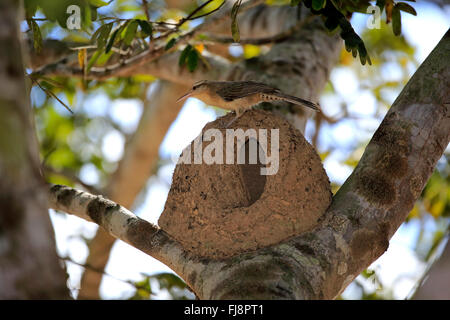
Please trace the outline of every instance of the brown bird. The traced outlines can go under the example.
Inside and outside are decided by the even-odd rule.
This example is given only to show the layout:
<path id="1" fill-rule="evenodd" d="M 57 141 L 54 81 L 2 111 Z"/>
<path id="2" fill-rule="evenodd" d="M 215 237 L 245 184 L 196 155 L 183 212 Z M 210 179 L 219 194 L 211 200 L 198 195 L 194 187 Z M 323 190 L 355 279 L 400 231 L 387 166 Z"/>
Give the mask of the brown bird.
<path id="1" fill-rule="evenodd" d="M 194 97 L 201 100 L 207 104 L 219 107 L 226 110 L 236 111 L 236 117 L 233 122 L 242 115 L 245 111 L 262 102 L 269 102 L 279 100 L 289 102 L 298 105 L 308 107 L 316 111 L 320 110 L 318 104 L 290 95 L 283 93 L 278 89 L 260 82 L 252 81 L 215 81 L 203 80 L 194 84 L 191 90 L 178 99 L 177 102 L 190 97 Z"/>

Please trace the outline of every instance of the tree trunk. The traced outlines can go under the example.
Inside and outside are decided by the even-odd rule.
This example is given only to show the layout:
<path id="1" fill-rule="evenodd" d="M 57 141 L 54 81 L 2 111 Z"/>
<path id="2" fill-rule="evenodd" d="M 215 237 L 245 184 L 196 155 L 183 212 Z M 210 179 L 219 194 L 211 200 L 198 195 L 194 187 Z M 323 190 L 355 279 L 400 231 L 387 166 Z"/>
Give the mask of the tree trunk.
<path id="1" fill-rule="evenodd" d="M 430 270 L 426 273 L 425 278 L 421 286 L 417 289 L 412 298 L 415 300 L 450 300 L 450 243 L 447 235 L 447 243 L 445 248 L 443 252 L 437 261 L 431 266 Z"/>
<path id="2" fill-rule="evenodd" d="M 54 235 L 48 214 L 46 186 L 40 174 L 37 141 L 33 127 L 28 92 L 24 76 L 25 72 L 22 59 L 21 35 L 19 24 L 22 9 L 20 5 L 21 1 L 5 0 L 0 3 L 0 156 L 0 299 L 62 299 L 69 298 L 69 293 L 65 283 L 65 274 L 56 254 Z"/>

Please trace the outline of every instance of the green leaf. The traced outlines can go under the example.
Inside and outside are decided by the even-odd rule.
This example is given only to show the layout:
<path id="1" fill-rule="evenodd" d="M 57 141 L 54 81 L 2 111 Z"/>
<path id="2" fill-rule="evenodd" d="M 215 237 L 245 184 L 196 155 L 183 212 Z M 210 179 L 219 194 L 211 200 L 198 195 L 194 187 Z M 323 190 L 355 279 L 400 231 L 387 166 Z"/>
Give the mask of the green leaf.
<path id="1" fill-rule="evenodd" d="M 95 31 L 91 38 L 91 42 L 93 43 L 97 42 L 97 49 L 102 49 L 106 44 L 108 38 L 113 26 L 113 22 L 100 26 L 96 31 Z"/>
<path id="2" fill-rule="evenodd" d="M 34 48 L 38 54 L 41 51 L 42 47 L 42 37 L 39 26 L 35 20 L 28 20 L 29 24 L 33 33 L 33 44 Z"/>
<path id="3" fill-rule="evenodd" d="M 90 70 L 94 64 L 95 64 L 102 53 L 102 51 L 101 50 L 97 50 L 92 56 L 89 61 L 87 65 L 86 73 L 89 73 Z"/>
<path id="4" fill-rule="evenodd" d="M 298 6 L 300 4 L 301 0 L 291 0 L 290 3 L 291 6 Z"/>
<path id="5" fill-rule="evenodd" d="M 92 23 L 92 11 L 90 6 L 86 6 L 84 9 L 83 21 L 84 23 L 82 29 L 84 29 L 86 27 L 90 27 Z"/>
<path id="6" fill-rule="evenodd" d="M 331 16 L 333 17 L 327 17 L 327 19 L 325 21 L 325 25 L 328 30 L 331 31 L 335 30 L 339 25 L 339 19 L 336 19 L 338 18 Z"/>
<path id="7" fill-rule="evenodd" d="M 83 26 L 88 27 L 91 21 L 91 4 L 86 0 L 60 0 L 56 1 L 52 0 L 39 0 L 38 4 L 45 16 L 51 21 L 57 21 L 62 28 L 67 28 L 67 19 L 71 13 L 68 13 L 67 10 L 69 6 L 74 5 L 80 8 L 80 12 L 83 23 L 87 23 Z"/>
<path id="8" fill-rule="evenodd" d="M 319 153 L 320 158 L 323 162 L 331 153 L 331 152 L 329 149 L 328 151 L 321 153 Z"/>
<path id="9" fill-rule="evenodd" d="M 312 8 L 317 11 L 320 10 L 324 8 L 326 4 L 326 0 L 312 0 Z"/>
<path id="10" fill-rule="evenodd" d="M 107 53 L 103 52 L 100 56 L 96 62 L 96 64 L 100 66 L 104 66 L 108 61 L 112 55 L 114 53 L 110 51 L 110 52 Z"/>
<path id="11" fill-rule="evenodd" d="M 100 33 L 103 27 L 103 25 L 101 26 L 95 30 L 91 37 L 90 42 L 92 43 L 96 43 Z"/>
<path id="12" fill-rule="evenodd" d="M 234 4 L 231 11 L 231 29 L 232 37 L 234 42 L 239 42 L 240 40 L 240 36 L 239 27 L 237 21 L 237 16 L 242 0 L 237 0 Z"/>
<path id="13" fill-rule="evenodd" d="M 38 5 L 38 1 L 36 0 L 26 0 L 24 1 L 25 13 L 27 19 L 28 19 L 34 16 L 36 11 L 37 11 Z"/>
<path id="14" fill-rule="evenodd" d="M 152 292 L 150 280 L 150 278 L 148 277 L 144 279 L 144 280 L 136 282 L 134 284 L 136 288 L 136 291 L 135 295 L 130 298 L 130 300 L 141 300 L 146 299 L 146 300 L 150 299 Z"/>
<path id="15" fill-rule="evenodd" d="M 396 7 L 400 10 L 406 12 L 415 16 L 417 16 L 417 13 L 415 9 L 410 5 L 406 3 L 402 2 L 398 3 L 394 6 Z"/>
<path id="16" fill-rule="evenodd" d="M 173 39 L 170 39 L 167 43 L 165 47 L 165 51 L 169 50 L 171 48 L 175 45 L 176 42 L 176 38 L 171 38 Z"/>
<path id="17" fill-rule="evenodd" d="M 198 64 L 198 61 L 199 55 L 198 51 L 194 48 L 195 49 L 190 50 L 187 56 L 187 65 L 190 72 L 193 72 L 196 68 Z"/>
<path id="18" fill-rule="evenodd" d="M 401 33 L 401 27 L 402 29 L 401 22 L 401 14 L 399 8 L 396 6 L 395 5 L 392 11 L 392 25 L 393 31 L 396 36 L 399 36 Z"/>
<path id="19" fill-rule="evenodd" d="M 107 2 L 100 0 L 89 0 L 89 3 L 93 6 L 99 8 L 97 7 L 102 7 L 108 5 L 108 2 Z"/>
<path id="20" fill-rule="evenodd" d="M 160 289 L 169 289 L 169 290 L 175 287 L 181 289 L 186 288 L 186 283 L 176 275 L 170 273 L 163 272 L 151 276 L 159 281 Z"/>
<path id="21" fill-rule="evenodd" d="M 371 66 L 371 61 L 366 49 L 364 43 L 360 37 L 356 33 L 348 20 L 342 15 L 339 21 L 339 25 L 341 29 L 341 37 L 345 42 L 345 47 L 348 52 L 353 52 L 351 53 L 355 58 L 358 52 L 360 56 L 360 60 L 363 65 L 367 62 Z"/>
<path id="22" fill-rule="evenodd" d="M 179 60 L 179 66 L 183 66 L 186 62 L 186 60 L 188 56 L 189 52 L 194 48 L 192 46 L 188 44 L 183 50 L 180 55 Z"/>
<path id="23" fill-rule="evenodd" d="M 90 6 L 91 15 L 91 19 L 92 21 L 96 21 L 98 17 L 97 10 L 97 8 L 93 6 Z"/>
<path id="24" fill-rule="evenodd" d="M 125 44 L 129 46 L 135 37 L 138 25 L 138 21 L 134 20 L 132 21 L 131 21 L 126 29 L 124 37 L 124 40 Z"/>
<path id="25" fill-rule="evenodd" d="M 360 58 L 360 61 L 362 65 L 365 65 L 366 61 L 369 65 L 373 65 L 372 64 L 370 57 L 367 52 L 367 51 L 363 42 L 361 41 L 358 45 L 358 50 Z"/>
<path id="26" fill-rule="evenodd" d="M 148 36 L 151 36 L 152 34 L 152 24 L 149 22 L 148 21 L 139 19 L 140 20 L 137 20 L 142 31 L 142 32 Z"/>
<path id="27" fill-rule="evenodd" d="M 109 53 L 114 43 L 116 37 L 120 29 L 121 28 L 117 28 L 113 33 L 110 39 L 109 40 L 108 44 L 106 46 L 105 53 Z"/>

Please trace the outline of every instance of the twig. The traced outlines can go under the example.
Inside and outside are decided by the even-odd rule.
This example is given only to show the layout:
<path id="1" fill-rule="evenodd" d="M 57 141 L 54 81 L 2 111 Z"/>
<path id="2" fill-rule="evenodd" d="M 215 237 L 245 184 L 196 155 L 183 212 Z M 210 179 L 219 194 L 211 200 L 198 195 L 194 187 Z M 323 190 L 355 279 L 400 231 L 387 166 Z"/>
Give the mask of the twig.
<path id="1" fill-rule="evenodd" d="M 135 20 L 133 19 L 129 19 L 114 17 L 103 17 L 97 20 L 100 20 L 98 21 L 109 20 L 116 20 L 117 22 L 126 21 Z M 177 26 L 178 23 L 167 22 L 163 21 L 149 21 L 151 20 L 147 21 L 153 24 L 155 24 L 168 25 Z"/>
<path id="2" fill-rule="evenodd" d="M 196 19 L 192 17 L 206 6 L 214 0 L 208 0 L 198 7 L 193 11 L 185 18 L 182 18 L 178 23 L 178 27 L 179 27 L 187 21 L 191 20 L 192 19 Z M 225 2 L 227 0 L 223 1 Z"/>
<path id="3" fill-rule="evenodd" d="M 168 30 L 167 32 L 156 38 L 153 40 L 160 40 L 166 38 L 170 35 L 176 32 L 179 32 L 179 28 L 185 23 L 190 20 L 194 20 L 200 17 L 194 17 L 195 13 L 196 14 L 207 5 L 213 1 L 214 0 L 209 0 L 204 3 L 191 12 L 188 16 L 179 20 L 174 29 Z M 200 15 L 203 16 L 209 15 L 218 10 L 225 4 L 226 0 L 224 0 L 221 5 L 217 8 L 211 11 L 206 14 Z M 199 28 L 195 28 L 194 30 L 198 29 Z"/>
<path id="4" fill-rule="evenodd" d="M 144 290 L 150 294 L 152 295 L 154 294 L 143 287 L 137 286 L 133 281 L 129 280 L 125 280 L 112 275 L 103 270 L 101 270 L 87 264 L 83 264 L 75 261 L 73 260 L 69 257 L 59 257 L 61 260 L 69 262 L 79 266 L 83 268 L 88 269 L 100 274 L 105 275 L 114 279 L 115 280 L 128 284 L 137 289 L 141 289 Z"/>
<path id="5" fill-rule="evenodd" d="M 63 101 L 58 98 L 54 93 L 47 89 L 41 86 L 39 82 L 32 76 L 30 76 L 31 80 L 42 90 L 49 96 L 54 98 L 61 104 L 72 114 L 74 114 L 74 113 L 70 108 L 70 107 L 66 105 Z"/>
<path id="6" fill-rule="evenodd" d="M 219 10 L 226 2 L 226 0 L 225 0 L 216 8 L 211 11 L 208 12 L 194 17 L 194 15 L 198 12 L 203 8 L 213 1 L 214 0 L 209 0 L 197 8 L 190 14 L 187 17 L 180 20 L 179 23 L 178 27 L 180 26 L 187 21 L 192 20 L 193 20 L 204 17 L 213 13 Z"/>
<path id="7" fill-rule="evenodd" d="M 148 21 L 150 21 L 150 19 L 148 9 L 148 5 L 147 0 L 142 0 L 142 4 L 143 6 L 144 12 Z"/>

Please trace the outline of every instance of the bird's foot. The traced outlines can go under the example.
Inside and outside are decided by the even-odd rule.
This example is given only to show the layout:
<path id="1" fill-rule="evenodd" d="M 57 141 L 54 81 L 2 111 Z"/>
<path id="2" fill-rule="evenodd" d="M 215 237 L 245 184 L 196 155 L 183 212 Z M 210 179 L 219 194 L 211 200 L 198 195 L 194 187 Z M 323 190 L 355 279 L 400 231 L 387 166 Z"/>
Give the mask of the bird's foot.
<path id="1" fill-rule="evenodd" d="M 246 111 L 246 110 L 241 111 L 243 110 L 238 109 L 238 110 L 235 111 L 235 115 L 236 114 L 234 118 L 224 127 L 227 128 L 243 115 Z"/>

